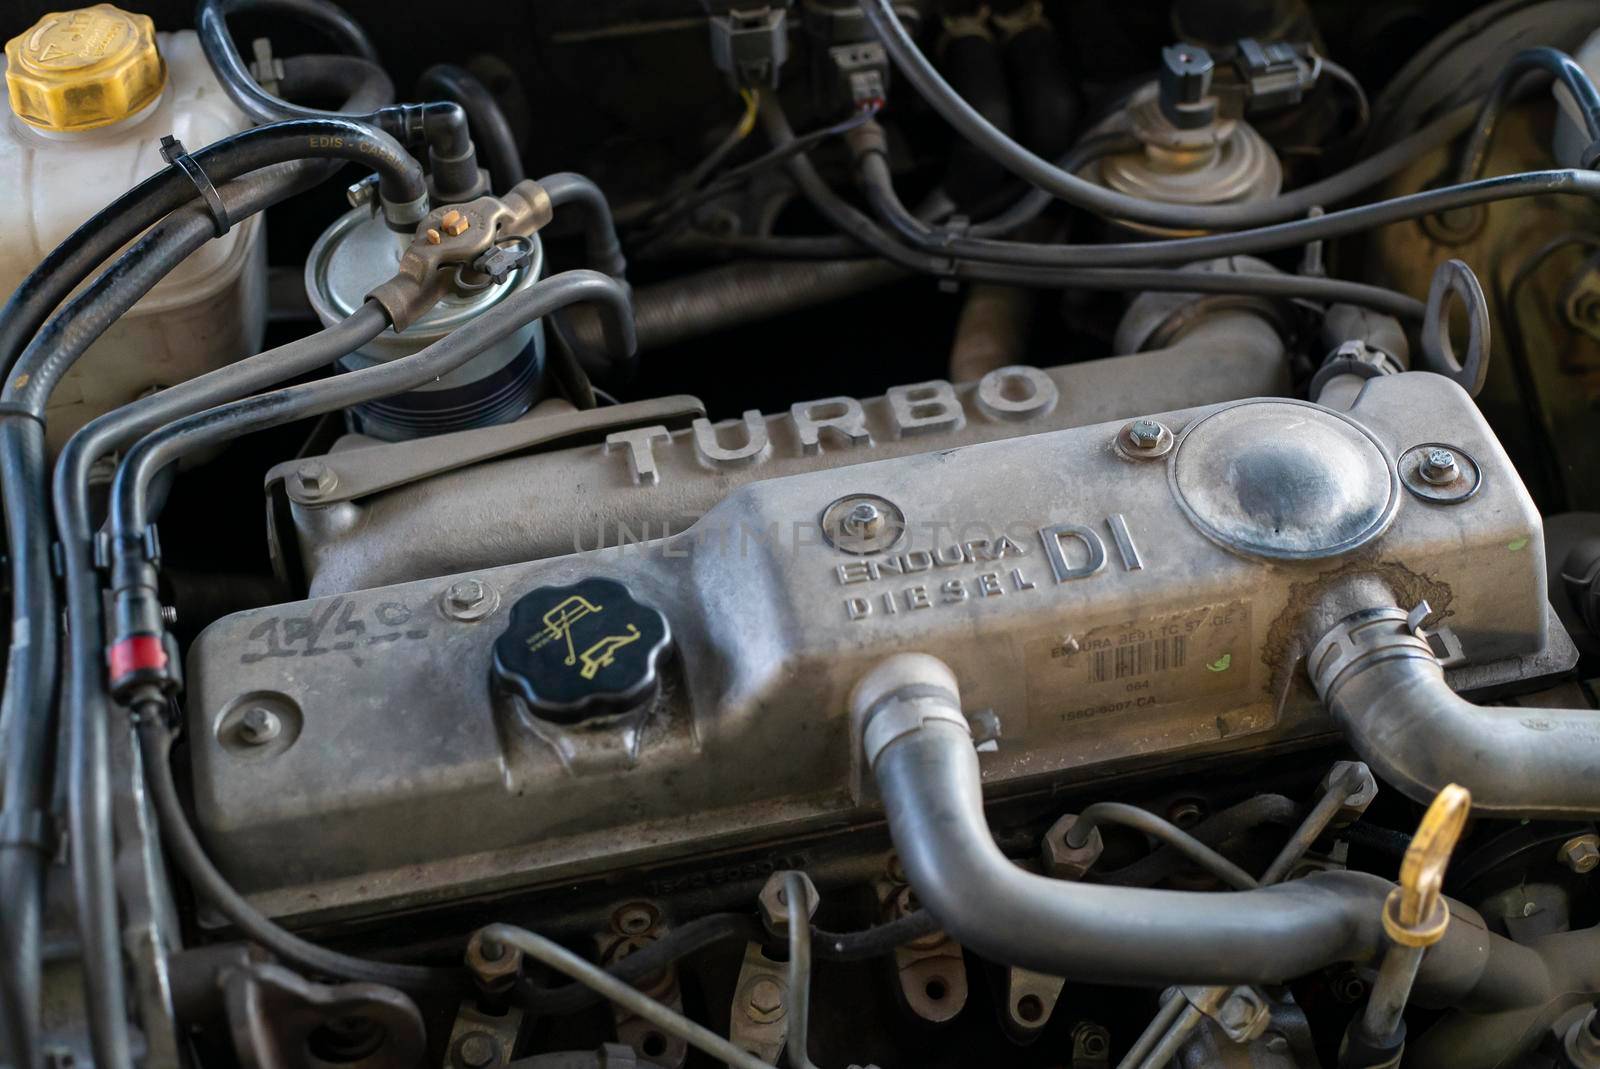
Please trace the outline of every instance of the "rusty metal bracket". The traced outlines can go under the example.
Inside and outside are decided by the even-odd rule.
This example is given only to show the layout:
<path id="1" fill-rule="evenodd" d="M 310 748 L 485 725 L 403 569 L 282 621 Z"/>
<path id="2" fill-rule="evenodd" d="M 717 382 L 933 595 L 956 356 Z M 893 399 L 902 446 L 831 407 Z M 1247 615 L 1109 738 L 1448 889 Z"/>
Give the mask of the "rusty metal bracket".
<path id="1" fill-rule="evenodd" d="M 968 999 L 969 984 L 962 947 L 941 929 L 895 948 L 894 959 L 900 995 L 908 1008 L 919 1017 L 931 1023 L 942 1023 L 952 1019 L 962 1011 Z M 890 857 L 885 877 L 875 882 L 875 889 L 885 920 L 896 920 L 920 909 L 914 892 L 906 882 L 897 856 Z"/>
<path id="2" fill-rule="evenodd" d="M 427 1046 L 422 1017 L 408 995 L 380 984 L 354 983 L 331 986 L 309 982 L 287 968 L 265 963 L 253 963 L 226 970 L 221 977 L 226 1012 L 239 1062 L 243 1069 L 322 1069 L 334 1062 L 347 1069 L 413 1069 L 420 1065 Z"/>
<path id="3" fill-rule="evenodd" d="M 327 505 L 352 500 L 493 459 L 601 439 L 613 431 L 660 424 L 669 428 L 684 426 L 706 414 L 700 400 L 683 394 L 599 408 L 529 417 L 510 423 L 407 441 L 347 449 L 321 457 L 303 458 L 275 465 L 265 476 L 269 498 L 276 483 L 283 483 L 290 501 L 307 505 Z M 315 478 L 297 479 L 300 469 L 317 465 Z"/>

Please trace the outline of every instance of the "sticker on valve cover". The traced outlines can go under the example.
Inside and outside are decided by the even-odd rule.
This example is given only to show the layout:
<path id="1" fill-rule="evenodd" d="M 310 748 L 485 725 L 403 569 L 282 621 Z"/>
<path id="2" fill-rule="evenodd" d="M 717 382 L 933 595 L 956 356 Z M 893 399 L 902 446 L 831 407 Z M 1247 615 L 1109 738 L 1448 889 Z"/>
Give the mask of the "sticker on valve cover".
<path id="1" fill-rule="evenodd" d="M 1026 652 L 1032 720 L 1048 717 L 1071 722 L 1246 691 L 1250 685 L 1252 631 L 1249 602 L 1229 602 L 1141 620 L 1103 626 L 1082 633 L 1070 632 L 1028 644 Z"/>

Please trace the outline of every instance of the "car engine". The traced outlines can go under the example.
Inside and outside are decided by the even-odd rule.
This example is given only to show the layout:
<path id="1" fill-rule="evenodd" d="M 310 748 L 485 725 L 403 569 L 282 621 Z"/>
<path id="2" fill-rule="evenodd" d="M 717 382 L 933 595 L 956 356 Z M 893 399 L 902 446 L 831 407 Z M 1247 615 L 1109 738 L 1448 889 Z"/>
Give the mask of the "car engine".
<path id="1" fill-rule="evenodd" d="M 24 1069 L 641 1069 L 1021 1066 L 1060 1069 L 1600 1069 L 1600 9 L 1590 0 L 1141 0 L 1105 7 L 1054 0 L 653 0 L 442 7 L 405 0 L 162 0 L 54 11 L 28 0 L 4 10 L 6 112 L 0 118 L 0 456 L 8 642 L 0 733 L 0 1068 Z"/>

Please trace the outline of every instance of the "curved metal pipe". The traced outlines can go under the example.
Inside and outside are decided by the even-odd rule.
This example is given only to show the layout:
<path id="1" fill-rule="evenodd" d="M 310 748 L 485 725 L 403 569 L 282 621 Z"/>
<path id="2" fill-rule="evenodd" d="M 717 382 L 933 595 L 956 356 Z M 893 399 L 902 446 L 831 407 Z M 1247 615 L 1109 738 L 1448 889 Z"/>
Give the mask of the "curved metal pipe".
<path id="1" fill-rule="evenodd" d="M 1386 588 L 1369 581 L 1334 593 L 1345 610 L 1330 627 L 1328 610 L 1315 611 L 1308 635 L 1316 639 L 1307 658 L 1307 670 L 1318 692 L 1353 747 L 1380 778 L 1414 800 L 1427 802 L 1447 783 L 1456 782 L 1471 790 L 1474 813 L 1507 818 L 1591 818 L 1600 813 L 1600 715 L 1591 710 L 1477 706 L 1451 691 L 1433 651 Z"/>

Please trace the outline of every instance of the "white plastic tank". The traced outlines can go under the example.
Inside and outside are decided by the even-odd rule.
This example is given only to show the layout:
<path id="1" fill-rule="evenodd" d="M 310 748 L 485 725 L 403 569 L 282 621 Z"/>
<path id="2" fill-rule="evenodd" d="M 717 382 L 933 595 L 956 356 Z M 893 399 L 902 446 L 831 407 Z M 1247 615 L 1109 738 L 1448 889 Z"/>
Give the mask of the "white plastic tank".
<path id="1" fill-rule="evenodd" d="M 171 133 L 191 152 L 251 125 L 212 76 L 194 32 L 156 33 L 150 18 L 101 4 L 75 11 L 48 14 L 32 27 L 0 27 L 19 34 L 6 44 L 4 91 L 8 106 L 0 109 L 0 296 L 8 297 L 39 261 L 82 222 L 138 182 L 167 166 L 160 154 L 160 139 Z M 252 217 L 196 251 L 91 346 L 53 394 L 47 413 L 47 439 L 53 451 L 89 419 L 156 389 L 182 381 L 257 352 L 267 319 L 265 242 L 259 217 Z"/>

